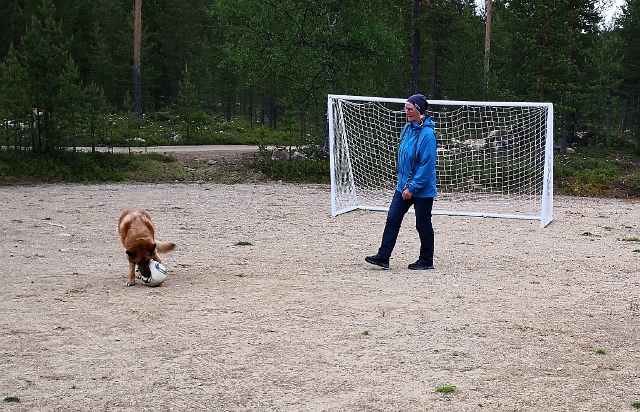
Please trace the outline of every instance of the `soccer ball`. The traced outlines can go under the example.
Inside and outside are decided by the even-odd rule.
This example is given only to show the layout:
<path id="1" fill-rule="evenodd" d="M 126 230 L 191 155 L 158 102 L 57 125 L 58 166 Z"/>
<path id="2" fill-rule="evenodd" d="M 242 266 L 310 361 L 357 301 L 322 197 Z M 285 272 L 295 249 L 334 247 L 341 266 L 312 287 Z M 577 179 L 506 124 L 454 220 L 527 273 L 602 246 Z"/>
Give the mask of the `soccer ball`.
<path id="1" fill-rule="evenodd" d="M 166 278 L 167 272 L 166 268 L 163 264 L 152 259 L 149 263 L 149 267 L 151 275 L 150 277 L 145 277 L 141 276 L 140 279 L 148 286 L 154 287 L 158 286 L 164 282 Z"/>

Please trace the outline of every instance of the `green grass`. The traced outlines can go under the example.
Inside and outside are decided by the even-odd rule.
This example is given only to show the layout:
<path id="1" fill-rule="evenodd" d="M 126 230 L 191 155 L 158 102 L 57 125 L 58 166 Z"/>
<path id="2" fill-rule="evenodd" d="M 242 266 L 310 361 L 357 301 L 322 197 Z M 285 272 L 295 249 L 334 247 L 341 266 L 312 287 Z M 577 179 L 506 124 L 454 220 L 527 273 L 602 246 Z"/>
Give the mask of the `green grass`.
<path id="1" fill-rule="evenodd" d="M 586 196 L 595 196 L 621 198 L 627 198 L 640 197 L 640 157 L 637 149 L 627 148 L 607 148 L 601 147 L 595 148 L 579 147 L 572 154 L 556 155 L 554 159 L 554 188 L 558 194 Z"/>
<path id="2" fill-rule="evenodd" d="M 625 237 L 618 240 L 628 242 L 640 242 L 640 238 L 636 237 Z"/>
<path id="3" fill-rule="evenodd" d="M 600 348 L 599 347 L 596 351 L 596 355 L 597 354 L 603 355 L 607 353 L 606 352 L 604 349 Z"/>
<path id="4" fill-rule="evenodd" d="M 436 387 L 435 391 L 439 393 L 450 393 L 454 391 L 455 389 L 455 387 L 451 385 L 448 384 L 443 386 L 438 386 Z"/>
<path id="5" fill-rule="evenodd" d="M 20 402 L 20 401 L 19 397 L 13 396 L 7 396 L 2 400 L 5 402 L 16 402 L 16 403 Z"/>
<path id="6" fill-rule="evenodd" d="M 280 159 L 272 159 L 271 152 L 267 150 L 265 146 L 260 146 L 257 154 L 250 164 L 252 168 L 273 179 L 291 182 L 329 183 L 329 159 L 327 154 L 318 151 L 315 145 L 308 145 L 310 146 L 298 147 L 297 152 L 289 152 L 286 158 Z M 280 148 L 281 151 L 287 154 L 287 150 Z"/>
<path id="7" fill-rule="evenodd" d="M 165 180 L 185 180 L 187 176 L 175 159 L 170 156 L 157 153 L 135 154 L 121 154 L 104 152 L 88 153 L 59 152 L 53 155 L 42 155 L 29 152 L 19 153 L 5 150 L 0 152 L 0 184 L 73 182 L 78 183 L 134 181 L 144 181 L 149 182 Z"/>
<path id="8" fill-rule="evenodd" d="M 236 246 L 251 246 L 253 242 L 247 241 L 242 240 L 235 243 Z"/>
<path id="9" fill-rule="evenodd" d="M 252 156 L 230 161 L 223 159 L 213 165 L 207 164 L 207 159 L 179 158 L 166 154 L 151 152 L 144 153 L 78 152 L 59 152 L 49 155 L 9 150 L 0 150 L 0 184 L 58 183 L 62 182 L 85 183 L 122 182 L 126 181 L 143 182 L 207 182 L 231 184 L 249 181 L 272 180 L 280 180 L 286 182 L 329 183 L 329 165 L 327 155 L 316 151 L 314 145 L 306 149 L 301 149 L 304 156 L 277 160 L 271 159 L 271 153 L 263 147 Z"/>
<path id="10" fill-rule="evenodd" d="M 637 409 L 640 409 L 640 402 L 632 402 L 631 406 Z"/>

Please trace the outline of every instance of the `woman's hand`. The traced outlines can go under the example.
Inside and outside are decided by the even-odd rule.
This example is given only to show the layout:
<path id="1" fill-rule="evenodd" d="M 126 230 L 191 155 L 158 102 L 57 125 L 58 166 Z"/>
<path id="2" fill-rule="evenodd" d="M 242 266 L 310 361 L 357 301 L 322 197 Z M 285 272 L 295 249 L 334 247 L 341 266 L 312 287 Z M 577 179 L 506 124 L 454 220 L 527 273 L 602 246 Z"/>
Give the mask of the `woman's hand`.
<path id="1" fill-rule="evenodd" d="M 412 193 L 407 189 L 404 189 L 402 193 L 402 198 L 405 200 L 407 200 L 411 198 L 412 197 Z"/>

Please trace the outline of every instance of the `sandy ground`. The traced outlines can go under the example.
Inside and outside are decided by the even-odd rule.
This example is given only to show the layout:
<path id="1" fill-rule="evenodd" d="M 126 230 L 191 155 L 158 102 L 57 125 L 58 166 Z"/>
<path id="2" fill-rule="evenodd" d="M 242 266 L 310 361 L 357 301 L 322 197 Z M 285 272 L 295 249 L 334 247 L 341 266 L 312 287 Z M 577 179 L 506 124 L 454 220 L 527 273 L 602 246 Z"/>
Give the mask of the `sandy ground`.
<path id="1" fill-rule="evenodd" d="M 556 197 L 553 222 L 543 230 L 536 221 L 444 216 L 433 216 L 436 233 L 436 271 L 410 271 L 405 266 L 416 259 L 417 243 L 412 213 L 407 216 L 388 272 L 364 263 L 363 256 L 376 252 L 384 221 L 384 212 L 357 211 L 331 218 L 328 187 L 292 185 L 139 184 L 0 186 L 0 355 L 0 411 L 632 411 L 640 398 L 640 241 L 640 202 Z M 131 205 L 147 208 L 156 225 L 156 239 L 176 242 L 180 248 L 162 257 L 170 276 L 161 287 L 125 286 L 127 265 L 115 228 L 120 212 Z M 440 393 L 436 387 L 453 386 L 453 393 Z"/>

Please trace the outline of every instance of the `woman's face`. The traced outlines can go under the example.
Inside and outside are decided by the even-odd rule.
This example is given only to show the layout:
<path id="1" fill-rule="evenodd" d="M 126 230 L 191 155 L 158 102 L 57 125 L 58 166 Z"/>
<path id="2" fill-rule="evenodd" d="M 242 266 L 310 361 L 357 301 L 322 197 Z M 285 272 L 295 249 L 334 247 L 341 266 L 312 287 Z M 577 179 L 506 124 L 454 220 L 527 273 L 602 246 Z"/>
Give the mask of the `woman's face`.
<path id="1" fill-rule="evenodd" d="M 413 121 L 420 122 L 421 118 L 421 114 L 420 113 L 417 109 L 412 103 L 407 102 L 406 101 L 404 110 L 407 117 L 408 121 Z"/>

